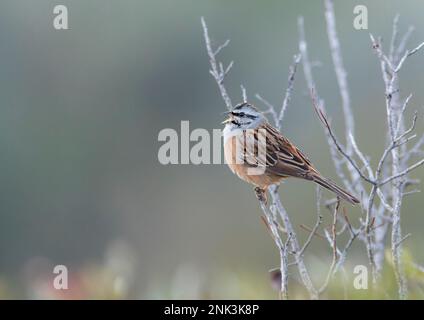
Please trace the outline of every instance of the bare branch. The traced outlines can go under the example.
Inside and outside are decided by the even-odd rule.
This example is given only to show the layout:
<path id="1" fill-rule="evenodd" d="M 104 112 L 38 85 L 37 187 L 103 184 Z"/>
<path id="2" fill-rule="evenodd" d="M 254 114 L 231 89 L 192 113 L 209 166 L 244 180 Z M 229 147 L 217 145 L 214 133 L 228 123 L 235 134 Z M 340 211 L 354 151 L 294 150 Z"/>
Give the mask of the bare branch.
<path id="1" fill-rule="evenodd" d="M 412 97 L 412 94 L 410 94 L 405 100 L 402 107 L 401 113 L 398 120 L 396 127 L 396 136 L 397 134 L 398 136 L 401 125 L 404 114 L 409 102 Z"/>
<path id="2" fill-rule="evenodd" d="M 293 252 L 299 252 L 300 250 L 299 242 L 298 242 L 296 234 L 292 225 L 289 217 L 286 211 L 281 203 L 278 193 L 278 186 L 271 186 L 269 190 L 272 198 L 273 204 L 279 213 L 284 225 L 284 226 L 288 233 L 292 235 L 291 242 L 291 248 Z M 302 282 L 307 290 L 311 299 L 318 299 L 318 293 L 313 284 L 309 274 L 302 257 L 296 254 L 296 263 Z"/>
<path id="3" fill-rule="evenodd" d="M 413 118 L 412 123 L 410 127 L 410 128 L 405 131 L 399 136 L 395 139 L 395 142 L 399 144 L 404 143 L 402 140 L 404 138 L 414 130 L 416 124 L 417 118 L 417 111 L 415 111 Z M 411 139 L 416 137 L 416 135 L 415 135 L 406 139 L 405 141 L 407 141 L 411 140 Z"/>
<path id="4" fill-rule="evenodd" d="M 304 21 L 303 17 L 299 17 L 298 19 L 299 41 L 299 49 L 301 57 L 302 57 L 302 61 L 304 73 L 307 85 L 310 91 L 316 88 L 314 80 L 312 74 L 312 69 L 307 49 L 307 44 L 305 36 L 304 25 Z"/>
<path id="5" fill-rule="evenodd" d="M 392 63 L 388 57 L 386 56 L 382 50 L 381 45 L 381 39 L 376 40 L 372 34 L 370 34 L 370 36 L 373 46 L 373 48 L 376 52 L 381 61 L 389 66 L 389 68 L 391 71 L 395 70 L 395 69 Z"/>
<path id="6" fill-rule="evenodd" d="M 424 155 L 422 150 L 421 149 L 424 144 L 424 136 L 423 134 L 420 138 L 410 150 L 406 160 L 409 160 L 410 157 L 416 154 Z"/>
<path id="7" fill-rule="evenodd" d="M 228 39 L 214 51 L 213 54 L 215 57 L 219 54 L 221 50 L 228 46 L 230 42 L 230 39 Z M 202 18 L 203 20 L 203 17 Z"/>
<path id="8" fill-rule="evenodd" d="M 364 155 L 359 149 L 357 145 L 353 135 L 350 132 L 349 136 L 353 149 L 357 155 L 364 165 L 368 173 L 368 175 L 373 181 L 375 180 L 373 171 L 369 162 Z"/>
<path id="9" fill-rule="evenodd" d="M 332 235 L 333 245 L 332 243 L 333 251 L 333 260 L 336 261 L 337 261 L 337 252 L 336 248 L 337 248 L 336 242 L 337 232 L 336 233 L 337 225 L 337 216 L 340 204 L 340 199 L 338 199 L 338 201 L 334 209 L 334 214 L 332 228 Z"/>
<path id="10" fill-rule="evenodd" d="M 408 156 L 412 153 L 407 151 L 406 147 L 406 143 L 415 137 L 415 135 L 407 137 L 414 129 L 417 118 L 415 113 L 410 129 L 405 130 L 404 119 L 404 113 L 411 96 L 409 96 L 402 105 L 399 96 L 399 84 L 398 73 L 408 57 L 414 54 L 424 47 L 424 43 L 422 43 L 412 50 L 407 50 L 397 63 L 397 56 L 402 52 L 411 31 L 408 31 L 398 48 L 393 56 L 394 39 L 392 42 L 389 58 L 383 52 L 381 46 L 381 41 L 376 42 L 374 38 L 371 34 L 371 40 L 379 58 L 386 92 L 386 111 L 391 143 L 385 150 L 377 168 L 376 175 L 377 184 L 373 187 L 370 197 L 371 203 L 376 193 L 383 186 L 389 182 L 394 181 L 390 188 L 392 205 L 391 215 L 392 219 L 391 249 L 395 273 L 398 286 L 399 298 L 405 299 L 408 293 L 408 289 L 401 259 L 401 243 L 403 238 L 401 237 L 400 210 L 404 193 L 406 174 L 423 163 L 419 162 L 406 169 Z M 388 154 L 391 154 L 391 176 L 380 182 L 380 174 Z M 396 38 L 397 28 L 397 18 L 395 18 L 393 34 L 393 38 Z M 381 197 L 383 206 L 388 206 L 383 197 Z"/>
<path id="11" fill-rule="evenodd" d="M 324 283 L 319 290 L 319 294 L 320 293 L 324 292 L 327 288 L 329 284 L 330 280 L 334 274 L 333 272 L 337 262 L 338 256 L 338 252 L 336 240 L 337 236 L 336 227 L 337 229 L 337 216 L 340 204 L 340 200 L 339 197 L 336 204 L 334 207 L 333 215 L 333 219 L 331 231 L 332 233 L 331 240 L 329 240 L 331 244 L 332 250 L 332 262 L 327 275 L 326 279 Z"/>
<path id="12" fill-rule="evenodd" d="M 322 222 L 322 216 L 320 213 L 320 202 L 321 194 L 319 186 L 317 186 L 317 220 L 306 241 L 301 249 L 297 254 L 297 255 L 302 256 L 307 248 L 311 242 L 319 227 Z"/>
<path id="13" fill-rule="evenodd" d="M 341 253 L 339 257 L 339 259 L 336 264 L 333 271 L 333 277 L 343 265 L 346 259 L 347 255 L 348 252 L 356 238 L 358 237 L 360 233 L 358 232 L 354 233 L 353 233 L 349 239 L 345 247 Z"/>
<path id="14" fill-rule="evenodd" d="M 287 300 L 288 298 L 288 245 L 291 240 L 291 234 L 288 235 L 285 245 L 281 238 L 279 233 L 277 224 L 272 215 L 268 210 L 264 202 L 259 200 L 260 206 L 266 218 L 267 225 L 270 231 L 274 241 L 276 245 L 279 250 L 280 258 L 281 287 L 281 291 L 280 289 L 282 299 Z"/>
<path id="15" fill-rule="evenodd" d="M 309 92 L 314 92 L 317 101 L 320 101 L 321 108 L 324 110 L 324 103 L 319 99 L 312 73 L 312 65 L 309 59 L 309 56 L 307 48 L 307 43 L 305 37 L 304 22 L 303 17 L 298 17 L 299 43 L 299 49 L 302 56 L 302 63 L 305 77 Z M 324 130 L 328 144 L 330 149 L 331 157 L 335 166 L 336 172 L 339 177 L 342 181 L 345 187 L 351 192 L 355 192 L 355 184 L 350 182 L 343 170 L 343 166 L 347 161 L 343 158 L 340 157 L 336 147 L 333 143 L 330 135 L 327 130 Z M 358 181 L 357 187 L 360 192 L 363 188 L 361 182 L 362 181 Z M 351 175 L 355 175 L 354 169 L 350 171 Z M 353 178 L 356 180 L 356 177 Z"/>
<path id="16" fill-rule="evenodd" d="M 276 128 L 281 129 L 281 123 L 284 117 L 284 115 L 290 101 L 294 83 L 294 77 L 297 69 L 297 65 L 299 64 L 301 57 L 299 53 L 293 57 L 294 63 L 290 66 L 289 71 L 288 80 L 288 84 L 285 95 L 280 112 L 277 114 L 276 108 L 269 102 L 258 94 L 255 95 L 257 99 L 266 105 L 268 109 L 267 109 L 266 113 L 270 113 L 272 115 Z"/>
<path id="17" fill-rule="evenodd" d="M 423 159 L 412 165 L 405 170 L 397 174 L 391 176 L 385 179 L 379 183 L 379 187 L 380 187 L 394 180 L 407 175 L 409 172 L 415 169 L 424 164 L 424 159 Z"/>
<path id="18" fill-rule="evenodd" d="M 393 20 L 392 36 L 390 44 L 389 59 L 392 61 L 394 61 L 394 57 L 396 49 L 396 41 L 398 33 L 398 28 L 399 14 L 396 14 L 396 15 Z"/>
<path id="19" fill-rule="evenodd" d="M 398 246 L 407 239 L 411 236 L 411 233 L 409 233 L 407 234 L 396 243 L 395 245 Z"/>
<path id="20" fill-rule="evenodd" d="M 313 229 L 303 224 L 300 224 L 299 227 L 308 232 L 311 233 L 313 232 Z M 323 240 L 325 240 L 325 237 L 316 231 L 316 232 L 313 233 L 313 235 Z"/>
<path id="21" fill-rule="evenodd" d="M 211 67 L 210 73 L 214 78 L 217 83 L 222 97 L 228 110 L 232 110 L 232 104 L 231 100 L 223 83 L 226 76 L 230 70 L 233 64 L 233 61 L 229 64 L 225 71 L 221 62 L 217 62 L 216 55 L 224 48 L 229 44 L 229 39 L 225 42 L 214 51 L 212 48 L 207 26 L 205 21 L 203 17 L 201 17 L 201 21 L 204 33 L 205 44 L 209 58 Z M 217 69 L 219 65 L 219 70 Z"/>
<path id="22" fill-rule="evenodd" d="M 396 48 L 396 52 L 393 58 L 393 61 L 398 61 L 400 55 L 405 51 L 407 43 L 410 37 L 415 29 L 413 26 L 410 26 L 407 31 L 402 38 L 397 49 Z"/>
<path id="23" fill-rule="evenodd" d="M 312 299 L 317 299 L 321 293 L 327 289 L 331 280 L 343 266 L 348 253 L 356 237 L 365 242 L 370 263 L 372 267 L 373 283 L 378 281 L 384 261 L 385 239 L 387 230 L 391 230 L 391 246 L 395 272 L 400 298 L 407 298 L 408 288 L 402 266 L 401 255 L 402 244 L 410 235 L 402 236 L 401 231 L 400 214 L 403 197 L 420 190 L 404 191 L 413 181 L 407 176 L 411 171 L 424 164 L 424 158 L 408 167 L 409 159 L 414 155 L 424 155 L 424 135 L 408 150 L 407 143 L 416 137 L 414 133 L 418 117 L 416 112 L 409 127 L 405 126 L 405 113 L 412 95 L 401 101 L 398 74 L 407 59 L 424 47 L 424 42 L 413 49 L 405 51 L 406 43 L 413 29 L 409 29 L 401 39 L 397 48 L 399 14 L 393 19 L 393 31 L 388 55 L 383 51 L 381 38 L 370 37 L 379 61 L 385 87 L 386 112 L 388 128 L 388 141 L 374 172 L 368 156 L 362 152 L 355 141 L 354 128 L 355 124 L 352 111 L 346 71 L 344 67 L 339 40 L 337 34 L 333 0 L 324 0 L 327 32 L 331 55 L 341 98 L 345 124 L 346 144 L 340 143 L 334 132 L 326 115 L 323 102 L 318 96 L 312 73 L 312 64 L 309 59 L 305 35 L 303 17 L 298 17 L 299 39 L 299 54 L 294 56 L 293 63 L 289 68 L 288 83 L 280 110 L 256 93 L 256 96 L 267 108 L 266 113 L 270 113 L 277 128 L 279 128 L 291 99 L 297 67 L 301 59 L 307 85 L 312 96 L 313 106 L 323 126 L 337 174 L 350 192 L 361 196 L 365 218 L 359 218 L 360 225 L 356 228 L 352 226 L 343 207 L 344 217 L 338 216 L 339 198 L 328 204 L 331 211 L 334 204 L 333 219 L 330 232 L 324 228 L 325 236 L 332 250 L 332 262 L 323 285 L 318 290 L 314 285 L 304 261 L 304 254 L 315 235 L 321 237 L 318 232 L 323 219 L 320 212 L 321 196 L 318 189 L 317 202 L 317 219 L 313 228 L 301 227 L 309 231 L 306 241 L 301 248 L 289 217 L 278 196 L 278 186 L 271 186 L 269 190 L 272 200 L 269 210 L 264 202 L 260 201 L 260 206 L 264 214 L 264 221 L 280 253 L 281 297 L 288 299 L 288 267 L 296 264 L 301 282 Z M 230 43 L 227 41 L 213 51 L 206 24 L 202 17 L 202 23 L 206 45 L 211 67 L 210 73 L 217 83 L 222 97 L 228 109 L 232 107 L 231 101 L 223 84 L 225 78 L 233 66 L 233 61 L 226 67 L 215 58 Z M 337 242 L 337 236 L 344 235 L 348 232 L 350 236 L 342 248 Z M 247 100 L 246 88 L 240 85 L 243 101 Z M 370 193 L 364 186 L 365 181 L 371 185 Z M 294 261 L 289 262 L 288 254 L 293 254 Z M 338 231 L 337 222 L 343 223 Z M 381 201 L 376 203 L 377 196 Z M 285 233 L 287 237 L 283 240 Z"/>
<path id="24" fill-rule="evenodd" d="M 268 101 L 264 98 L 258 94 L 256 94 L 255 97 L 264 104 L 267 108 L 267 110 L 263 113 L 269 113 L 272 115 L 274 122 L 274 123 L 278 123 L 279 119 L 276 110 L 275 112 L 275 107 Z"/>
<path id="25" fill-rule="evenodd" d="M 327 27 L 327 33 L 333 62 L 340 93 L 342 100 L 342 107 L 344 115 L 346 133 L 345 133 L 347 149 L 346 148 L 347 154 L 351 154 L 352 150 L 352 146 L 349 139 L 349 134 L 355 135 L 354 120 L 351 107 L 350 98 L 347 81 L 347 74 L 344 67 L 339 40 L 337 34 L 333 0 L 324 0 L 325 10 L 325 15 Z"/>
<path id="26" fill-rule="evenodd" d="M 358 156 L 360 160 L 364 163 L 364 165 L 367 170 L 369 177 L 374 181 L 376 180 L 370 164 L 363 154 L 359 149 L 353 136 L 354 135 L 350 135 L 350 139 L 353 147 L 353 149 Z M 392 213 L 393 209 L 387 202 L 384 195 L 380 189 L 376 187 L 376 192 L 379 197 L 381 201 L 381 202 L 386 209 Z M 373 201 L 371 201 L 372 205 Z"/>
<path id="27" fill-rule="evenodd" d="M 284 117 L 284 115 L 290 101 L 292 92 L 293 91 L 294 81 L 294 77 L 297 69 L 297 65 L 299 64 L 301 58 L 301 54 L 296 54 L 293 59 L 294 61 L 292 66 L 290 66 L 288 80 L 288 84 L 283 102 L 278 119 L 277 127 L 280 128 L 280 124 Z"/>
<path id="28" fill-rule="evenodd" d="M 407 58 L 418 52 L 423 46 L 424 48 L 424 42 L 418 45 L 418 46 L 411 50 L 407 50 L 401 59 L 394 71 L 397 73 L 400 70 Z"/>
<path id="29" fill-rule="evenodd" d="M 314 95 L 314 93 L 312 93 L 312 100 L 314 108 L 317 114 L 319 119 L 322 123 L 326 129 L 332 139 L 333 142 L 339 151 L 349 162 L 358 173 L 361 178 L 366 181 L 373 185 L 375 185 L 375 181 L 370 177 L 366 177 L 358 166 L 354 160 L 340 144 L 332 131 L 331 127 L 323 111 L 317 106 L 316 99 Z"/>
<path id="30" fill-rule="evenodd" d="M 242 96 L 243 102 L 247 102 L 247 92 L 244 86 L 242 85 L 240 85 L 241 90 L 242 92 Z"/>

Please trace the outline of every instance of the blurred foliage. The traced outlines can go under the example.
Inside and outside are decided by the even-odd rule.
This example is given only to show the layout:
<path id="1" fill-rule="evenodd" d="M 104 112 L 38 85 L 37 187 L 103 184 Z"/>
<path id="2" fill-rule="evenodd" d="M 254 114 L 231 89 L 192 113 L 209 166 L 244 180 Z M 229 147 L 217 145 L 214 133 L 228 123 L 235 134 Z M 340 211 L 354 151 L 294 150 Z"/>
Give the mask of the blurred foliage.
<path id="1" fill-rule="evenodd" d="M 137 278 L 133 279 L 129 270 L 133 269 L 134 257 L 118 255 L 119 268 L 107 259 L 96 264 L 91 264 L 80 267 L 76 272 L 69 274 L 69 290 L 56 290 L 53 286 L 53 279 L 55 275 L 46 274 L 43 269 L 41 273 L 33 274 L 29 280 L 24 282 L 19 292 L 13 289 L 14 285 L 13 281 L 4 278 L 0 279 L 0 299 L 28 298 L 33 299 L 235 299 L 279 299 L 278 288 L 280 279 L 272 278 L 270 274 L 261 274 L 257 272 L 247 272 L 243 270 L 217 269 L 202 269 L 192 264 L 179 265 L 175 272 L 169 275 L 159 274 L 151 279 L 150 284 L 144 291 L 137 286 Z M 355 265 L 347 264 L 344 270 L 335 275 L 326 291 L 320 295 L 321 299 L 397 299 L 397 287 L 389 252 L 386 251 L 387 260 L 379 286 L 373 288 L 369 274 L 368 289 L 359 289 L 354 287 L 354 279 L 359 275 L 352 273 Z M 409 299 L 424 299 L 424 270 L 416 264 L 409 250 L 404 250 L 403 257 L 409 292 Z M 295 269 L 291 269 L 291 277 L 289 281 L 289 287 L 290 299 L 308 299 L 308 295 L 300 283 Z M 323 284 L 325 276 L 313 279 L 316 284 Z M 32 264 L 31 271 L 38 270 Z"/>

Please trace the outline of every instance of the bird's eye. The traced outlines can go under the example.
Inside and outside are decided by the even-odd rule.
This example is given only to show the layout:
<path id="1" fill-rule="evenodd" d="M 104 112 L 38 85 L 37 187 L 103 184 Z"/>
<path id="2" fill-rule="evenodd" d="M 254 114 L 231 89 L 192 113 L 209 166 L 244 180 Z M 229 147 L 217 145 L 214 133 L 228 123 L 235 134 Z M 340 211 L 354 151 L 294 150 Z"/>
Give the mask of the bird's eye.
<path id="1" fill-rule="evenodd" d="M 245 113 L 244 112 L 240 112 L 238 115 L 241 117 L 244 117 L 245 115 Z"/>

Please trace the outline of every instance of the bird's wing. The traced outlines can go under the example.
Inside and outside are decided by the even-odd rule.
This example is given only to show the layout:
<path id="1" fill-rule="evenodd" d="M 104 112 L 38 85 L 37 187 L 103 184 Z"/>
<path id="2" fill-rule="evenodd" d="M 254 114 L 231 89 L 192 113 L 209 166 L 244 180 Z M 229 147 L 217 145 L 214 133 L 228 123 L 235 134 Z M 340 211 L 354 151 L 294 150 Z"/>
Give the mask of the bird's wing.
<path id="1" fill-rule="evenodd" d="M 335 184 L 332 180 L 322 177 L 318 171 L 313 166 L 309 159 L 294 145 L 286 138 L 281 135 L 277 129 L 276 129 L 267 123 L 262 126 L 265 128 L 267 145 L 266 166 L 266 172 L 283 177 L 295 177 L 313 181 L 325 188 L 333 192 L 339 197 L 353 204 L 361 202 L 357 198 Z"/>
<path id="2" fill-rule="evenodd" d="M 319 174 L 310 161 L 299 149 L 286 138 L 281 135 L 279 131 L 267 123 L 265 128 L 267 133 L 267 171 L 274 174 L 282 176 L 289 176 L 307 179 L 310 180 L 312 175 Z"/>

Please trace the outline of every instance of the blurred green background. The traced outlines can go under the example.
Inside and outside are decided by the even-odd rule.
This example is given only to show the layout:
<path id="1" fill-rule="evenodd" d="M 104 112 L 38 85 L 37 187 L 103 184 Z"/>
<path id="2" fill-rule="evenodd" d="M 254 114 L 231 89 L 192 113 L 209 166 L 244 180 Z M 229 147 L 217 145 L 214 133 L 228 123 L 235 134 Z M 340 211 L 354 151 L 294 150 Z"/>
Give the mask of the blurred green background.
<path id="1" fill-rule="evenodd" d="M 0 298 L 276 298 L 277 294 L 271 287 L 268 270 L 278 266 L 278 253 L 260 218 L 261 213 L 251 187 L 237 179 L 225 165 L 162 165 L 157 161 L 158 132 L 164 128 L 180 129 L 180 120 L 190 120 L 190 128 L 219 128 L 225 108 L 214 81 L 208 72 L 209 64 L 202 36 L 200 17 L 204 15 L 215 46 L 230 37 L 232 44 L 220 55 L 224 62 L 236 61 L 226 84 L 234 103 L 241 99 L 240 84 L 246 86 L 250 101 L 263 108 L 253 96 L 258 93 L 277 105 L 281 103 L 287 80 L 287 72 L 298 45 L 297 17 L 303 14 L 311 59 L 320 62 L 314 71 L 319 93 L 325 100 L 337 132 L 341 133 L 343 127 L 339 94 L 328 46 L 322 1 L 268 1 L 236 0 L 232 1 L 146 0 L 39 1 L 1 0 L 0 7 Z M 424 40 L 423 2 L 419 0 L 397 1 L 393 0 L 349 1 L 335 3 L 337 23 L 356 121 L 358 142 L 374 163 L 384 149 L 385 118 L 384 93 L 379 64 L 371 48 L 369 32 L 382 36 L 386 47 L 390 39 L 393 17 L 399 12 L 401 32 L 413 24 L 416 29 L 408 48 Z M 283 124 L 283 133 L 302 148 L 324 175 L 337 179 L 323 132 L 312 109 L 303 74 L 299 67 L 292 101 Z M 280 194 L 301 238 L 308 235 L 298 227 L 301 223 L 311 226 L 315 220 L 315 186 L 304 182 L 292 181 L 281 187 Z M 405 244 L 417 262 L 424 263 L 424 253 L 419 245 L 424 241 L 422 208 L 424 203 L 422 195 L 414 194 L 406 199 L 403 211 L 403 231 L 413 235 Z M 422 68 L 424 57 L 422 52 L 408 60 L 401 74 L 402 96 L 414 93 L 410 110 L 422 109 L 424 97 Z M 314 264 L 314 278 L 321 279 L 329 265 L 331 253 L 321 240 L 316 240 L 308 250 L 308 264 Z M 59 292 L 51 288 L 53 267 L 58 264 L 67 265 L 70 276 L 69 290 Z M 53 28 L 53 8 L 58 3 L 68 7 L 70 30 L 58 31 Z M 358 31 L 353 28 L 353 6 L 364 3 L 368 8 L 369 30 Z M 348 272 L 355 264 L 367 262 L 363 245 L 358 242 L 348 258 Z M 358 208 L 349 211 L 352 224 L 361 216 Z M 414 176 L 423 177 L 424 169 L 419 169 Z M 323 225 L 331 223 L 327 214 Z M 422 120 L 417 130 L 423 130 Z"/>

